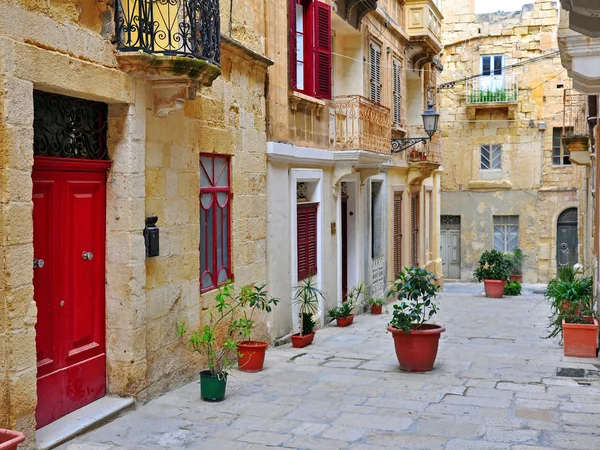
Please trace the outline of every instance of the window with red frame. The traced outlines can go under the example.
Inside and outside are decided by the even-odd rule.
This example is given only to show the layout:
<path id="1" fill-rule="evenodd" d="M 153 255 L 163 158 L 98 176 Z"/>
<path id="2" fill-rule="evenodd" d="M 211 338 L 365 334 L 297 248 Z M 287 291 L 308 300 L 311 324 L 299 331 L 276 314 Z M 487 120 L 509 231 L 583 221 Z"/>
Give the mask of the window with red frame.
<path id="1" fill-rule="evenodd" d="M 290 32 L 290 77 L 292 88 L 307 95 L 318 98 L 332 99 L 331 79 L 331 6 L 317 0 L 288 0 L 290 6 L 289 10 Z"/>
<path id="2" fill-rule="evenodd" d="M 299 204 L 297 207 L 297 230 L 298 252 L 298 280 L 302 280 L 317 273 L 317 216 L 318 204 L 314 203 L 308 204 Z"/>
<path id="3" fill-rule="evenodd" d="M 232 195 L 230 185 L 230 157 L 213 155 L 200 155 L 200 279 L 202 292 L 218 287 L 233 277 L 231 269 L 231 203 Z"/>

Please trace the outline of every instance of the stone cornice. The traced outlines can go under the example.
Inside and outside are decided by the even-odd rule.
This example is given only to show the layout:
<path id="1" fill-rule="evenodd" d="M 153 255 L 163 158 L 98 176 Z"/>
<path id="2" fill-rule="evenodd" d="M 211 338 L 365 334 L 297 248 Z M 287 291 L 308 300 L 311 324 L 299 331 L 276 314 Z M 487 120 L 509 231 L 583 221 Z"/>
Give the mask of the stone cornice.
<path id="1" fill-rule="evenodd" d="M 255 51 L 229 36 L 221 34 L 221 46 L 223 50 L 236 55 L 248 61 L 257 63 L 265 69 L 274 64 L 274 61 L 265 56 L 260 53 Z"/>

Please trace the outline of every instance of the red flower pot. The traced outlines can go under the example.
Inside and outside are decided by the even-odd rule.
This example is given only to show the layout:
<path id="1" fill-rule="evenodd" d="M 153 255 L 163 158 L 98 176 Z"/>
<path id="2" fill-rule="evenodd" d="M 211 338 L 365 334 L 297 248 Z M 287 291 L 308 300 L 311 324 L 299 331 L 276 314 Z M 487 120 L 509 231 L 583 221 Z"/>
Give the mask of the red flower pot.
<path id="1" fill-rule="evenodd" d="M 504 289 L 506 284 L 506 280 L 484 280 L 484 284 L 486 297 L 493 298 L 502 298 L 504 293 Z"/>
<path id="2" fill-rule="evenodd" d="M 564 344 L 564 356 L 585 357 L 596 358 L 596 349 L 598 329 L 598 320 L 589 317 L 589 324 L 584 324 L 566 323 L 563 319 L 562 325 Z"/>
<path id="3" fill-rule="evenodd" d="M 311 344 L 313 341 L 315 335 L 314 331 L 313 333 L 307 334 L 300 336 L 300 334 L 295 334 L 291 336 L 292 342 L 293 347 L 298 348 L 302 348 L 307 346 Z"/>
<path id="4" fill-rule="evenodd" d="M 337 326 L 340 327 L 345 327 L 350 325 L 353 323 L 354 315 L 355 314 L 352 314 L 346 318 L 341 318 L 343 317 L 337 318 Z"/>
<path id="5" fill-rule="evenodd" d="M 523 277 L 523 275 L 521 274 L 517 275 L 511 275 L 511 282 L 518 282 L 522 283 Z"/>
<path id="6" fill-rule="evenodd" d="M 268 346 L 268 342 L 256 341 L 243 341 L 238 344 L 238 367 L 241 371 L 250 372 L 257 372 L 262 370 L 264 362 L 266 349 Z"/>
<path id="7" fill-rule="evenodd" d="M 25 435 L 21 432 L 8 430 L 4 429 L 0 429 L 0 450 L 17 450 L 18 444 L 22 443 L 25 439 Z"/>
<path id="8" fill-rule="evenodd" d="M 408 333 L 392 327 L 387 328 L 393 335 L 396 355 L 402 371 L 415 372 L 424 372 L 432 370 L 437 354 L 439 341 L 441 333 L 445 331 L 444 327 L 432 324 L 425 324 L 419 329 L 413 329 Z"/>
<path id="9" fill-rule="evenodd" d="M 374 304 L 372 305 L 371 306 L 371 314 L 378 315 L 382 314 L 383 305 L 378 305 Z"/>

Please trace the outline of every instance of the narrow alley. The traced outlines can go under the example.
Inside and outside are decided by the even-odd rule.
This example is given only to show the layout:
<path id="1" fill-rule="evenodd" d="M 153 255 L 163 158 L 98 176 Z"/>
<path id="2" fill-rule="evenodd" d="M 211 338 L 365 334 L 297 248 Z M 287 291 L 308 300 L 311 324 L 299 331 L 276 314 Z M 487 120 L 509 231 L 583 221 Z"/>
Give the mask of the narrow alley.
<path id="1" fill-rule="evenodd" d="M 550 308 L 543 296 L 526 287 L 524 296 L 493 299 L 480 295 L 481 285 L 449 285 L 440 298 L 440 313 L 434 321 L 445 326 L 435 370 L 421 374 L 400 372 L 386 325 L 391 316 L 392 305 L 387 306 L 388 312 L 380 316 L 363 314 L 348 328 L 327 327 L 319 331 L 312 346 L 297 350 L 288 345 L 268 349 L 264 372 L 243 373 L 236 370 L 229 379 L 226 399 L 219 404 L 200 400 L 198 381 L 162 396 L 98 429 L 59 447 L 65 450 L 151 449 L 155 448 L 228 449 L 296 448 L 307 449 L 368 449 L 387 448 L 464 450 L 473 449 L 600 449 L 596 415 L 600 412 L 600 378 L 595 360 L 563 357 L 563 350 L 555 340 L 544 339 Z"/>

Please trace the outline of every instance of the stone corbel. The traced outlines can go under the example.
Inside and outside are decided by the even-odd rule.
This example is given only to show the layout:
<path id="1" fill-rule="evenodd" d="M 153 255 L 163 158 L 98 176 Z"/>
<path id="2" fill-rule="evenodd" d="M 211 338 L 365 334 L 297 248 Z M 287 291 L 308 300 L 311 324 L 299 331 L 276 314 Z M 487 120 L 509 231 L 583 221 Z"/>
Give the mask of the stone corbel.
<path id="1" fill-rule="evenodd" d="M 333 177 L 332 192 L 334 198 L 337 198 L 341 179 L 346 176 L 351 174 L 355 172 L 354 166 L 349 165 L 334 165 Z"/>
<path id="2" fill-rule="evenodd" d="M 361 169 L 360 172 L 360 177 L 361 185 L 364 185 L 365 181 L 370 177 L 378 175 L 381 173 L 379 169 L 375 168 L 372 168 L 368 169 Z"/>
<path id="3" fill-rule="evenodd" d="M 165 117 L 171 112 L 176 110 L 183 109 L 186 100 L 195 100 L 198 84 L 190 80 L 188 83 L 182 83 L 179 79 L 178 81 L 164 80 L 154 80 L 151 84 L 153 111 L 157 117 Z"/>
<path id="4" fill-rule="evenodd" d="M 314 98 L 296 91 L 293 91 L 288 95 L 290 108 L 294 111 L 298 110 L 299 106 L 305 109 L 315 113 L 318 118 L 320 118 L 322 110 L 324 109 L 325 103 L 324 101 Z"/>

